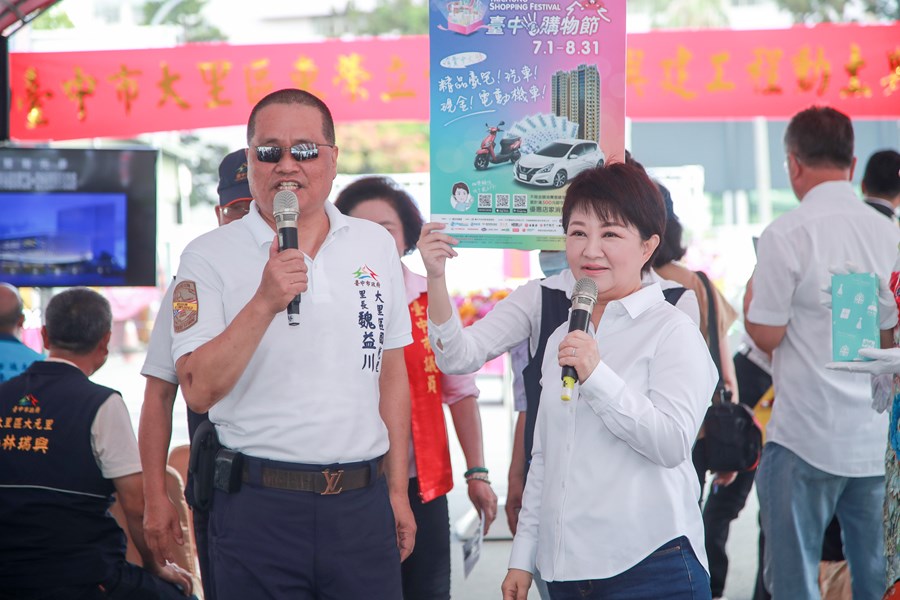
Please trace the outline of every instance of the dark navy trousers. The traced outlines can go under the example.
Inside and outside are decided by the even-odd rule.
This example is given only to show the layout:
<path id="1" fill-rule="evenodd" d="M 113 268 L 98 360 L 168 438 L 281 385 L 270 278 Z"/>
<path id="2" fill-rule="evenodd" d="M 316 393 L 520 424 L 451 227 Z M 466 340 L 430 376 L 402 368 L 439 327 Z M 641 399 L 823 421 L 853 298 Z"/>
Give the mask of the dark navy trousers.
<path id="1" fill-rule="evenodd" d="M 378 600 L 402 600 L 399 550 L 397 546 L 395 525 L 384 476 L 368 487 L 325 496 L 310 492 L 291 491 L 259 487 L 245 482 L 239 492 L 231 494 L 216 490 L 209 519 L 209 546 L 216 600 L 276 599 L 309 600 L 345 600 L 355 598 Z"/>
<path id="2" fill-rule="evenodd" d="M 116 566 L 110 580 L 103 583 L 103 589 L 97 584 L 57 588 L 49 587 L 12 590 L 0 590 L 0 600 L 197 600 L 197 595 L 186 596 L 174 585 L 163 580 L 140 567 L 124 561 Z M 53 586 L 52 573 L 48 573 L 47 584 Z"/>
<path id="3" fill-rule="evenodd" d="M 409 480 L 408 494 L 410 505 L 417 525 L 416 540 L 413 552 L 402 564 L 402 579 L 404 600 L 449 600 L 451 583 L 450 528 L 448 502 L 446 494 L 434 499 L 427 503 L 422 503 L 419 494 L 418 478 L 414 477 Z"/>

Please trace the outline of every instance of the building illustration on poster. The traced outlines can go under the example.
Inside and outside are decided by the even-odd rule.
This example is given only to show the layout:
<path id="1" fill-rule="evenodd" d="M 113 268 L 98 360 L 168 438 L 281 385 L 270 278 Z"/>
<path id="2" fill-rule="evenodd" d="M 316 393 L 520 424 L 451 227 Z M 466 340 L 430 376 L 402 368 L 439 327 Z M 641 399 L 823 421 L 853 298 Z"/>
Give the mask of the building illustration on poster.
<path id="1" fill-rule="evenodd" d="M 448 223 L 448 232 L 461 240 L 461 246 L 530 249 L 558 249 L 562 247 L 561 208 L 567 183 L 585 169 L 624 159 L 625 69 L 625 1 L 576 0 L 544 2 L 461 0 L 430 1 L 432 220 Z"/>
<path id="2" fill-rule="evenodd" d="M 564 117 L 578 124 L 578 137 L 599 142 L 600 93 L 600 76 L 596 65 L 582 64 L 572 71 L 558 71 L 552 75 L 551 99 L 553 114 L 559 117 Z"/>

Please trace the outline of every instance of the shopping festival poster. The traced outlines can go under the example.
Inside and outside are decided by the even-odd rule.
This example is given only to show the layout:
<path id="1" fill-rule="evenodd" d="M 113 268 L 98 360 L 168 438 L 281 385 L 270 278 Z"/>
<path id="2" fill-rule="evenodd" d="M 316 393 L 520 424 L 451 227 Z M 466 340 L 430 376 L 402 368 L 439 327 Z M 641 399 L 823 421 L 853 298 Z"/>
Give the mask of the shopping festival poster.
<path id="1" fill-rule="evenodd" d="M 449 224 L 446 231 L 459 239 L 462 247 L 537 249 L 562 249 L 561 209 L 568 182 L 580 172 L 606 162 L 624 160 L 626 61 L 625 1 L 577 0 L 550 2 L 466 0 L 430 0 L 431 219 Z"/>

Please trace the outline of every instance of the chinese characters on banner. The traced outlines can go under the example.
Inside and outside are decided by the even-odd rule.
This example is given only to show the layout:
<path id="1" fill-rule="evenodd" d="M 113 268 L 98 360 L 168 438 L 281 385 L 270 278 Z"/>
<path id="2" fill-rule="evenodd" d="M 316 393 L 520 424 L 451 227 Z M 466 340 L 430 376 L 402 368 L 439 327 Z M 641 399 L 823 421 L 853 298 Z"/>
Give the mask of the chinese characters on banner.
<path id="1" fill-rule="evenodd" d="M 133 136 L 141 133 L 245 124 L 254 102 L 273 89 L 292 86 L 307 89 L 326 98 L 337 120 L 428 120 L 429 114 L 428 36 L 252 46 L 208 44 L 159 49 L 82 52 L 14 53 L 10 54 L 11 136 L 16 142 Z M 756 31 L 660 31 L 627 35 L 627 115 L 634 120 L 786 118 L 812 103 L 829 104 L 855 118 L 900 117 L 900 25 L 832 25 Z M 505 10 L 511 17 L 493 25 L 506 64 L 488 71 L 488 75 L 504 80 L 498 101 L 487 84 L 450 97 L 449 86 L 469 81 L 469 70 L 480 79 L 483 68 L 434 68 L 435 114 L 462 116 L 462 109 L 483 103 L 481 91 L 505 111 L 550 96 L 554 66 L 544 62 L 565 58 L 575 65 L 562 71 L 577 70 L 579 63 L 606 69 L 604 56 L 596 56 L 589 32 L 593 22 L 603 32 L 606 20 L 588 20 L 587 47 L 566 36 L 532 35 L 528 31 L 554 30 L 556 19 L 544 20 L 542 9 Z M 488 38 L 490 18 L 468 35 L 447 30 L 451 22 L 438 10 L 444 22 L 433 23 L 435 44 L 467 44 Z M 591 0 L 573 0 L 560 6 L 560 28 L 570 7 L 575 15 L 590 9 Z M 470 165 L 486 131 L 481 117 L 467 118 L 480 124 L 479 136 L 466 159 Z M 517 120 L 500 117 L 509 127 Z M 460 32 L 471 27 L 454 22 Z M 486 47 L 473 52 L 498 53 Z M 601 79 L 601 92 L 611 83 Z M 523 2 L 492 2 L 512 6 Z M 520 48 L 510 42 L 528 42 Z"/>
<path id="2" fill-rule="evenodd" d="M 56 53 L 12 53 L 11 58 L 11 138 L 18 140 L 60 140 L 110 136 L 125 137 L 153 131 L 179 130 L 245 124 L 252 106 L 267 93 L 286 87 L 298 87 L 313 92 L 327 102 L 337 121 L 372 119 L 401 120 L 427 120 L 427 38 L 422 35 L 390 39 L 331 40 L 319 43 L 239 46 L 221 45 L 196 45 L 159 49 Z"/>
<path id="3" fill-rule="evenodd" d="M 900 116 L 900 24 L 871 26 L 827 25 L 776 30 L 746 31 L 715 30 L 692 32 L 688 38 L 684 32 L 664 31 L 629 36 L 627 77 L 628 81 L 628 116 L 637 119 L 727 119 L 760 116 L 784 119 L 813 104 L 827 104 L 855 118 Z"/>
<path id="4" fill-rule="evenodd" d="M 448 223 L 447 232 L 460 240 L 460 246 L 558 249 L 562 247 L 561 209 L 566 183 L 584 170 L 611 160 L 624 160 L 626 40 L 624 0 L 601 3 L 590 0 L 547 3 L 475 0 L 430 0 L 431 206 L 432 220 Z"/>

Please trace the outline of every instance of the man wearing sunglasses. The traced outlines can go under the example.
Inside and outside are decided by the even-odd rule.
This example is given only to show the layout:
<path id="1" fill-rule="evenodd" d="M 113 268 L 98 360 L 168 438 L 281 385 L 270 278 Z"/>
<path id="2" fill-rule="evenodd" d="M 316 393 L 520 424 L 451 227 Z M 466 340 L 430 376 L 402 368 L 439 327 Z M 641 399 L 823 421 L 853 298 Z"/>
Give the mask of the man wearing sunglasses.
<path id="1" fill-rule="evenodd" d="M 403 348 L 412 338 L 400 263 L 392 237 L 380 225 L 341 215 L 328 200 L 336 170 L 338 153 L 331 114 L 324 102 L 303 90 L 285 89 L 266 95 L 251 111 L 247 130 L 249 183 L 254 200 L 245 219 L 195 239 L 182 254 L 173 303 L 174 329 L 173 355 L 185 399 L 193 411 L 208 412 L 223 447 L 216 453 L 215 488 L 210 515 L 210 549 L 217 600 L 245 598 L 401 598 L 400 561 L 412 551 L 415 529 L 407 494 L 410 407 Z M 274 216 L 274 196 L 285 190 L 297 196 L 299 249 L 279 249 Z M 289 326 L 286 307 L 300 293 L 299 326 Z"/>
<path id="2" fill-rule="evenodd" d="M 143 483 L 145 504 L 143 521 L 145 539 L 156 561 L 161 565 L 176 561 L 176 555 L 184 552 L 177 547 L 185 544 L 176 508 L 168 496 L 165 477 L 168 451 L 171 440 L 173 411 L 178 385 L 177 376 L 171 354 L 172 340 L 172 301 L 173 283 L 167 290 L 154 326 L 141 374 L 146 378 L 139 430 L 139 445 L 144 474 Z M 240 149 L 225 156 L 219 165 L 218 204 L 215 209 L 219 227 L 240 219 L 248 213 L 252 199 L 248 181 L 246 149 Z M 205 600 L 215 600 L 209 563 L 208 542 L 208 513 L 197 506 L 192 494 L 191 474 L 184 486 L 186 499 L 193 509 L 192 515 L 193 529 Z M 198 414 L 188 409 L 188 431 L 191 444 L 199 424 L 207 420 L 207 414 Z"/>

